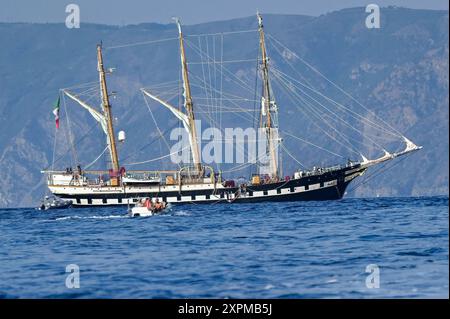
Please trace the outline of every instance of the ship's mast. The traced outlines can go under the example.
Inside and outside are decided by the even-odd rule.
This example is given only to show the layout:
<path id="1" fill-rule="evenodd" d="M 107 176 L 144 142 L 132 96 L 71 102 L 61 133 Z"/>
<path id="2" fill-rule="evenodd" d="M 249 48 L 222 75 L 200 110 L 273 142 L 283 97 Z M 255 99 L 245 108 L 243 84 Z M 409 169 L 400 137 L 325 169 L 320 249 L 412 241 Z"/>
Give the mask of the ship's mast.
<path id="1" fill-rule="evenodd" d="M 195 119 L 191 91 L 188 73 L 186 57 L 185 52 L 183 35 L 181 27 L 181 22 L 179 18 L 175 18 L 179 33 L 180 52 L 181 60 L 182 71 L 183 87 L 184 105 L 186 109 L 190 128 L 189 132 L 191 141 L 192 141 L 191 146 L 192 157 L 193 163 L 197 171 L 200 173 L 202 169 L 200 158 L 200 153 L 197 138 L 197 133 L 195 123 Z"/>
<path id="2" fill-rule="evenodd" d="M 97 48 L 98 68 L 100 84 L 103 110 L 107 128 L 107 140 L 109 148 L 111 160 L 111 167 L 116 175 L 119 170 L 119 164 L 114 131 L 112 120 L 112 114 L 106 82 L 106 77 L 103 64 L 102 46 L 98 44 Z M 115 179 L 113 183 L 117 183 L 117 179 Z"/>
<path id="3" fill-rule="evenodd" d="M 271 98 L 271 92 L 269 79 L 268 58 L 266 50 L 264 31 L 262 21 L 262 16 L 257 12 L 259 34 L 260 38 L 260 48 L 262 56 L 262 65 L 263 93 L 262 107 L 263 109 L 262 116 L 266 118 L 261 121 L 261 128 L 265 129 L 266 136 L 268 144 L 268 150 L 270 157 L 271 178 L 277 178 L 279 174 L 276 152 L 275 139 L 276 139 L 274 125 L 274 115 L 272 112 L 276 113 L 276 109 L 272 110 L 272 105 L 275 105 Z"/>

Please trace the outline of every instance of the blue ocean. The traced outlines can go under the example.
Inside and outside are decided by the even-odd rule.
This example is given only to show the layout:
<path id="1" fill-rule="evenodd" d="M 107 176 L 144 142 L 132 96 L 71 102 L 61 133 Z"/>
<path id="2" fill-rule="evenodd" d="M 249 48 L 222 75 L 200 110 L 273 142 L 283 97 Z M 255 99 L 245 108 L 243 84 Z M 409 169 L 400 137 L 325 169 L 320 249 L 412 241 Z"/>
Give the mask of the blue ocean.
<path id="1" fill-rule="evenodd" d="M 242 204 L 190 205 L 172 206 L 164 214 L 143 218 L 129 218 L 125 207 L 72 209 L 48 211 L 29 209 L 0 209 L 0 297 L 5 298 L 449 298 L 449 209 L 448 197 L 423 197 L 418 198 L 392 198 L 344 199 L 339 201 Z M 78 277 L 78 285 L 67 285 L 68 275 Z"/>

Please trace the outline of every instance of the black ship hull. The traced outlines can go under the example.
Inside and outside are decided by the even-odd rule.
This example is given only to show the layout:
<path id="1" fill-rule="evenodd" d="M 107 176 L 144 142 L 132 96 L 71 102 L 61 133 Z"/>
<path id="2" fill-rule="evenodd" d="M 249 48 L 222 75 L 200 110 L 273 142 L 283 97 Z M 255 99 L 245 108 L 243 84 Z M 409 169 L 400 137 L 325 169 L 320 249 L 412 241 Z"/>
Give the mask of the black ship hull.
<path id="1" fill-rule="evenodd" d="M 74 207 L 99 206 L 125 205 L 132 204 L 144 197 L 155 198 L 173 204 L 185 204 L 189 203 L 202 204 L 223 202 L 228 203 L 253 203 L 257 202 L 306 201 L 339 200 L 344 196 L 348 184 L 355 178 L 363 174 L 367 168 L 359 164 L 340 168 L 317 172 L 285 181 L 275 182 L 256 185 L 244 185 L 229 187 L 225 187 L 221 185 L 191 185 L 173 186 L 171 190 L 160 185 L 151 189 L 137 186 L 119 187 L 110 190 L 97 188 L 90 189 L 84 188 L 71 188 L 56 189 L 52 192 L 59 197 L 72 200 Z"/>

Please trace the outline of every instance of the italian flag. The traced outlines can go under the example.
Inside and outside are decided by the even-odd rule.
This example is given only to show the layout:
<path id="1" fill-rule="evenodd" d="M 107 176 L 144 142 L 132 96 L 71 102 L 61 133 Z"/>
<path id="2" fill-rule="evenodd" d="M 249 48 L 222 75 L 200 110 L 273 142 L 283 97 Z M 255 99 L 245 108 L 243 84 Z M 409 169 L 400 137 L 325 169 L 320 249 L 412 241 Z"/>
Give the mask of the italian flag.
<path id="1" fill-rule="evenodd" d="M 54 105 L 53 113 L 55 117 L 55 122 L 57 130 L 59 127 L 59 117 L 60 101 L 60 97 L 59 95 L 58 99 Z"/>

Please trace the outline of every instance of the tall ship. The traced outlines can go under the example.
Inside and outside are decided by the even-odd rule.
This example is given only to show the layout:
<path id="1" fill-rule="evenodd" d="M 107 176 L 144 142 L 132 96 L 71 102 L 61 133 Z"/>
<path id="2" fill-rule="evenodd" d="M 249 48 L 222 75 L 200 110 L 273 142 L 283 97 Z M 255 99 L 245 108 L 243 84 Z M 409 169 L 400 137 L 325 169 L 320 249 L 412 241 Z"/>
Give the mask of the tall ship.
<path id="1" fill-rule="evenodd" d="M 47 169 L 41 171 L 46 174 L 48 190 L 55 195 L 66 200 L 71 200 L 74 206 L 93 206 L 126 205 L 134 203 L 145 197 L 155 198 L 168 203 L 237 203 L 271 201 L 308 201 L 337 200 L 343 197 L 349 184 L 372 167 L 411 153 L 421 148 L 402 135 L 400 137 L 405 146 L 402 150 L 395 152 L 384 151 L 383 155 L 374 159 L 368 159 L 362 155 L 360 160 L 349 160 L 342 164 L 325 167 L 314 167 L 310 169 L 299 169 L 283 177 L 282 164 L 278 151 L 282 146 L 283 140 L 279 133 L 278 113 L 279 109 L 274 97 L 274 89 L 271 83 L 270 63 L 266 47 L 266 37 L 261 15 L 257 13 L 258 27 L 256 31 L 259 38 L 259 55 L 258 71 L 261 82 L 261 90 L 258 128 L 265 136 L 264 148 L 267 161 L 245 180 L 235 180 L 228 177 L 221 171 L 202 163 L 196 123 L 196 109 L 192 92 L 185 46 L 185 41 L 180 20 L 176 19 L 177 26 L 181 68 L 182 94 L 181 108 L 173 104 L 147 89 L 141 89 L 144 96 L 160 104 L 173 114 L 180 122 L 188 137 L 191 162 L 171 170 L 130 170 L 119 163 L 119 155 L 117 143 L 125 139 L 124 131 L 118 132 L 117 139 L 107 82 L 108 69 L 104 66 L 102 45 L 97 45 L 97 64 L 101 97 L 101 109 L 97 109 L 81 99 L 80 96 L 66 89 L 61 90 L 61 94 L 74 101 L 87 111 L 99 124 L 106 138 L 106 147 L 103 154 L 108 154 L 109 167 L 102 170 L 90 170 L 79 166 L 65 170 Z M 282 77 L 282 73 L 274 73 Z M 55 115 L 59 116 L 56 110 Z"/>

